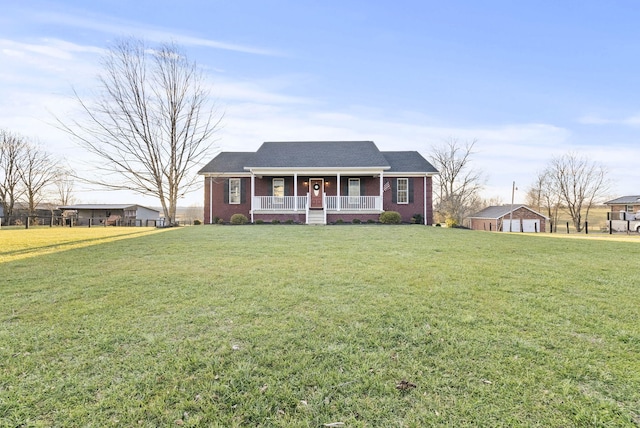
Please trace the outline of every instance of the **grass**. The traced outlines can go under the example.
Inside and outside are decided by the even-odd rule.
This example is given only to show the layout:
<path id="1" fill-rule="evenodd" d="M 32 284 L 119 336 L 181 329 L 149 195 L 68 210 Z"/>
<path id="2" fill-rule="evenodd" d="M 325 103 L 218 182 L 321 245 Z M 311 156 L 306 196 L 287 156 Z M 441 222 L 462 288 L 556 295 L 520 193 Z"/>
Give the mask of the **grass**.
<path id="1" fill-rule="evenodd" d="M 640 249 L 636 242 L 596 239 L 543 239 L 539 236 L 500 234 L 415 226 L 351 226 L 333 227 L 279 226 L 204 226 L 126 235 L 117 240 L 98 235 L 105 229 L 63 229 L 64 245 L 50 243 L 45 237 L 60 230 L 0 231 L 3 258 L 0 267 L 0 426 L 318 426 L 339 421 L 349 427 L 380 426 L 640 426 L 640 319 L 637 265 Z M 399 391 L 396 386 L 404 379 L 417 387 Z M 73 247 L 74 240 L 97 245 Z M 140 230 L 109 228 L 126 234 Z M 35 232 L 43 234 L 41 240 L 30 240 Z"/>

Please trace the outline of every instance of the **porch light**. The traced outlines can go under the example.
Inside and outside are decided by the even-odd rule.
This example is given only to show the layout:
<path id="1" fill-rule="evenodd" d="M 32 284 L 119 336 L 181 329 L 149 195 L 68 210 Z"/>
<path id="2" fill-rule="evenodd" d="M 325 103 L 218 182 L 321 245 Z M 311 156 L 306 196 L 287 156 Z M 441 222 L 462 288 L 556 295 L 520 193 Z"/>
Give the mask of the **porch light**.
<path id="1" fill-rule="evenodd" d="M 326 187 L 329 187 L 330 186 L 330 182 L 328 181 L 325 182 Z"/>

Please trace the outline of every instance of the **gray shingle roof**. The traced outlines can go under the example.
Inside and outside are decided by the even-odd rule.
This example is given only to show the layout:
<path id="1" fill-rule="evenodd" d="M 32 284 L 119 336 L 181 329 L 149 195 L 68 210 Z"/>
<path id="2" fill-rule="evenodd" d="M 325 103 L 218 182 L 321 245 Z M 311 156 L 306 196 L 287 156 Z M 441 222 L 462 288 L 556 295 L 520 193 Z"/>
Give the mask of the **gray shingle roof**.
<path id="1" fill-rule="evenodd" d="M 383 151 L 382 153 L 391 166 L 390 172 L 418 172 L 437 173 L 437 171 L 433 165 L 428 162 L 425 158 L 416 151 Z"/>
<path id="2" fill-rule="evenodd" d="M 245 173 L 245 166 L 247 166 L 255 156 L 255 152 L 221 152 L 199 171 L 200 174 L 205 173 Z"/>
<path id="3" fill-rule="evenodd" d="M 59 206 L 58 209 L 65 210 L 110 210 L 108 209 L 116 210 L 123 210 L 128 208 L 137 207 L 145 208 L 149 210 L 159 212 L 158 210 L 150 208 L 137 204 L 76 204 L 72 205 Z"/>
<path id="4" fill-rule="evenodd" d="M 264 142 L 256 152 L 222 152 L 201 169 L 199 173 L 246 173 L 248 168 L 379 168 L 391 172 L 437 173 L 436 169 L 423 157 L 417 151 L 389 151 L 381 152 L 372 141 L 309 141 L 305 142 Z"/>
<path id="5" fill-rule="evenodd" d="M 372 141 L 333 141 L 329 142 L 266 142 L 260 147 L 247 167 L 264 168 L 321 168 L 325 167 L 336 168 L 369 167 L 389 167 L 388 162 Z"/>
<path id="6" fill-rule="evenodd" d="M 623 196 L 613 200 L 605 202 L 606 205 L 630 204 L 636 204 L 640 203 L 640 195 L 631 195 L 629 196 Z"/>
<path id="7" fill-rule="evenodd" d="M 482 218 L 497 219 L 509 214 L 512 209 L 515 211 L 521 207 L 524 207 L 524 205 L 513 205 L 513 209 L 511 205 L 504 205 L 500 206 L 491 206 L 484 209 L 469 217 L 472 218 Z"/>

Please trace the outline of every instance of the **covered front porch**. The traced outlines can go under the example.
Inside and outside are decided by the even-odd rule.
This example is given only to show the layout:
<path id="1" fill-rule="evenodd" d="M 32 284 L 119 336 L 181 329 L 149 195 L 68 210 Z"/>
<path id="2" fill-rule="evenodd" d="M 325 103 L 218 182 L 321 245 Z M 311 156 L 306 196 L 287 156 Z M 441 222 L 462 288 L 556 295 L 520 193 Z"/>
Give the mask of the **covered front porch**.
<path id="1" fill-rule="evenodd" d="M 307 224 L 317 223 L 326 224 L 328 218 L 338 215 L 361 215 L 370 218 L 379 216 L 383 211 L 383 204 L 384 180 L 382 171 L 378 170 L 376 175 L 355 175 L 355 172 L 347 175 L 339 174 L 331 176 L 325 174 L 309 175 L 296 174 L 292 175 L 264 175 L 252 174 L 251 179 L 251 221 L 258 219 L 274 220 L 274 215 L 280 215 L 284 218 L 292 218 Z"/>

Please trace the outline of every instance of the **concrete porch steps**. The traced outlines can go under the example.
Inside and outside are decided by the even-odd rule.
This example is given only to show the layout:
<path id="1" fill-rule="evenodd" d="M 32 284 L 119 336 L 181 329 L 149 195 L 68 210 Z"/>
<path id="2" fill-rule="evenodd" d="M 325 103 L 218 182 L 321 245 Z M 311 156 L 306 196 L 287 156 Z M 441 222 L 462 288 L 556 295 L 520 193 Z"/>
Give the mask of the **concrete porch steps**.
<path id="1" fill-rule="evenodd" d="M 310 225 L 324 225 L 324 211 L 322 210 L 309 210 L 308 219 L 307 223 Z"/>

